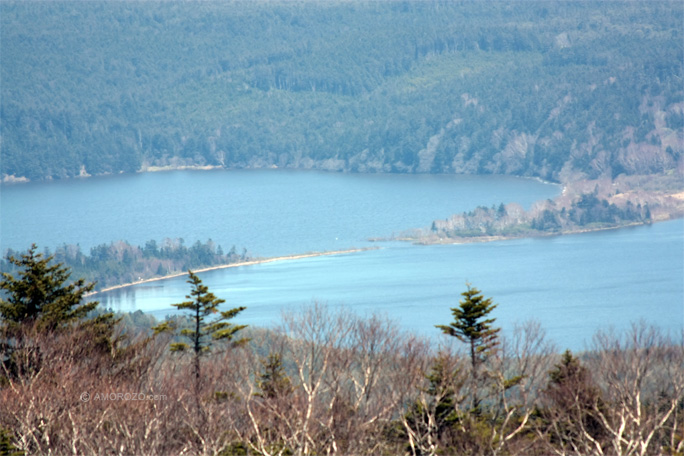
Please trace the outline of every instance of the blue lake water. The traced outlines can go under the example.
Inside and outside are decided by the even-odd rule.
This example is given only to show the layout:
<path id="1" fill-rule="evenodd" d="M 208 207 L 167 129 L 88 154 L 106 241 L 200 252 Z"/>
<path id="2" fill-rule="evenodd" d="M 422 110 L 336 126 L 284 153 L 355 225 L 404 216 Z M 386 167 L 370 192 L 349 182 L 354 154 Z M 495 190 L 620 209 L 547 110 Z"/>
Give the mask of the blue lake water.
<path id="1" fill-rule="evenodd" d="M 32 242 L 52 248 L 64 244 L 78 244 L 86 251 L 95 245 L 123 239 L 139 246 L 151 239 L 182 238 L 188 243 L 212 239 L 227 249 L 234 245 L 248 248 L 254 255 L 271 256 L 364 245 L 369 237 L 388 236 L 397 231 L 430 225 L 433 220 L 484 205 L 515 202 L 528 206 L 537 200 L 556 196 L 559 186 L 510 177 L 478 176 L 348 174 L 277 170 L 222 171 L 224 170 L 153 173 L 2 186 L 0 194 L 0 248 L 26 249 Z"/>
<path id="2" fill-rule="evenodd" d="M 583 349 L 597 328 L 625 328 L 641 318 L 674 333 L 684 328 L 684 222 L 677 220 L 648 226 L 566 236 L 515 240 L 481 244 L 418 246 L 401 243 L 380 243 L 381 249 L 345 255 L 310 258 L 207 272 L 200 276 L 216 295 L 227 300 L 227 306 L 247 305 L 238 322 L 267 327 L 278 323 L 281 311 L 319 300 L 360 313 L 379 312 L 397 320 L 405 328 L 430 336 L 439 333 L 433 326 L 451 321 L 449 308 L 456 305 L 468 281 L 499 303 L 494 315 L 505 333 L 516 323 L 538 319 L 559 348 Z M 271 170 L 257 171 L 169 172 L 1 187 L 1 247 L 24 249 L 32 242 L 53 248 L 65 242 L 88 247 L 122 238 L 138 245 L 150 239 L 181 236 L 188 243 L 211 238 L 228 249 L 233 244 L 261 257 L 371 245 L 366 239 L 416 227 L 428 226 L 432 220 L 476 207 L 516 201 L 527 207 L 534 201 L 553 197 L 561 190 L 556 186 L 517 178 L 482 176 L 357 175 Z M 173 311 L 171 304 L 183 300 L 189 289 L 183 278 L 144 284 L 96 296 L 105 306 L 124 311 L 141 309 L 161 317 Z"/>

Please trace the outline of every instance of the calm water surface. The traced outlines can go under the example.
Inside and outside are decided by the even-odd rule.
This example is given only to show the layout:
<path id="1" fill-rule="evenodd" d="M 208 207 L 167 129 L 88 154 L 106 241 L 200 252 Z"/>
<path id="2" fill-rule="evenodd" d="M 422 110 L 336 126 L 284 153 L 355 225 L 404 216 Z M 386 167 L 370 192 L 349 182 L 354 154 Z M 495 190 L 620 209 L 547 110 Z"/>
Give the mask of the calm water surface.
<path id="1" fill-rule="evenodd" d="M 428 336 L 437 336 L 435 325 L 451 322 L 450 308 L 455 306 L 469 281 L 499 304 L 494 313 L 498 323 L 508 334 L 516 324 L 532 319 L 539 321 L 560 349 L 584 350 L 597 329 L 611 327 L 620 330 L 641 319 L 675 333 L 684 329 L 684 239 L 684 224 L 679 220 L 641 227 L 565 236 L 474 244 L 438 246 L 417 246 L 391 243 L 378 250 L 333 257 L 322 257 L 207 272 L 200 275 L 205 283 L 231 306 L 246 305 L 247 309 L 240 317 L 240 323 L 262 326 L 278 325 L 281 312 L 316 300 L 348 308 L 360 314 L 379 312 L 396 320 L 404 327 Z M 162 318 L 174 311 L 170 304 L 182 301 L 189 289 L 183 278 L 136 286 L 98 296 L 104 304 L 124 311 L 142 309 Z"/>
<path id="2" fill-rule="evenodd" d="M 246 305 L 239 322 L 267 327 L 278 323 L 281 311 L 317 300 L 363 313 L 380 312 L 399 321 L 402 326 L 426 335 L 435 335 L 434 325 L 451 321 L 449 308 L 456 305 L 467 280 L 499 304 L 494 316 L 505 331 L 526 320 L 536 318 L 562 348 L 582 349 L 596 329 L 611 326 L 621 329 L 641 318 L 674 332 L 684 328 L 684 226 L 681 220 L 649 226 L 578 235 L 477 244 L 421 247 L 398 243 L 380 244 L 382 249 L 341 256 L 312 258 L 202 273 L 203 281 L 230 306 Z M 371 245 L 367 238 L 429 225 L 432 220 L 483 205 L 517 202 L 528 208 L 534 201 L 555 197 L 560 188 L 531 180 L 486 176 L 352 175 L 294 171 L 270 170 L 156 173 L 0 187 L 0 247 L 24 249 L 32 242 L 53 248 L 64 243 L 78 244 L 86 251 L 94 245 L 122 239 L 141 246 L 146 240 L 182 237 L 188 243 L 211 238 L 227 249 L 235 245 L 261 257 Z M 189 289 L 184 279 L 171 279 L 98 295 L 104 305 L 123 311 L 140 309 L 162 317 L 174 310 L 170 304 L 183 300 Z"/>
<path id="3" fill-rule="evenodd" d="M 244 248 L 261 257 L 349 247 L 362 244 L 369 237 L 388 236 L 397 231 L 430 225 L 433 220 L 484 205 L 515 202 L 528 206 L 537 200 L 556 196 L 560 187 L 530 180 L 493 176 L 363 175 L 277 170 L 223 171 L 225 170 L 152 173 L 3 186 L 0 193 L 0 248 L 27 249 L 32 242 L 52 248 L 65 244 L 78 244 L 87 252 L 92 246 L 117 240 L 125 240 L 135 245 L 142 245 L 150 239 L 183 238 L 187 244 L 212 238 L 227 250 L 233 245 Z"/>

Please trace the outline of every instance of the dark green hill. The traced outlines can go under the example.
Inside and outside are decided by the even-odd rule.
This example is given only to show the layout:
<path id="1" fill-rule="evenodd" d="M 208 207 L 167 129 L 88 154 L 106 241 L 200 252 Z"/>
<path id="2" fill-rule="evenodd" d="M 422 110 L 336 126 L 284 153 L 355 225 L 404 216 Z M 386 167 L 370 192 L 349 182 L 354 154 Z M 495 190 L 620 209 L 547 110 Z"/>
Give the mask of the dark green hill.
<path id="1" fill-rule="evenodd" d="M 681 2 L 215 2 L 0 2 L 1 140 L 1 175 L 38 179 L 136 171 L 153 166 L 297 167 L 366 172 L 430 172 L 501 173 L 559 179 L 671 172 L 682 166 L 684 145 L 683 34 L 684 7 Z"/>

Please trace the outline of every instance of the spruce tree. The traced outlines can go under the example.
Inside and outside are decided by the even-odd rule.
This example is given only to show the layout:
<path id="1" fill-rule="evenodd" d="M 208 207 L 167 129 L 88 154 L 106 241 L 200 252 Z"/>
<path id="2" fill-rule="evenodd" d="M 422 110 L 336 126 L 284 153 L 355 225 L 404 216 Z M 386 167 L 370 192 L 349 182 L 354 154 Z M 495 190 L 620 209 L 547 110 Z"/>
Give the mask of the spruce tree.
<path id="1" fill-rule="evenodd" d="M 291 382 L 283 367 L 280 355 L 271 353 L 268 358 L 261 361 L 264 370 L 258 375 L 257 384 L 261 391 L 257 395 L 264 398 L 271 399 L 279 398 L 287 395 L 291 393 L 293 389 Z"/>
<path id="2" fill-rule="evenodd" d="M 232 341 L 233 346 L 245 343 L 247 339 L 233 340 L 238 331 L 244 329 L 247 325 L 235 325 L 227 322 L 247 307 L 239 307 L 224 311 L 219 311 L 218 306 L 226 301 L 225 300 L 217 298 L 192 271 L 188 271 L 189 277 L 188 282 L 192 287 L 190 294 L 186 295 L 187 301 L 172 305 L 180 310 L 185 310 L 190 313 L 191 327 L 180 330 L 180 336 L 189 339 L 189 343 L 182 342 L 172 343 L 169 349 L 173 352 L 192 352 L 193 360 L 193 375 L 195 379 L 196 392 L 199 390 L 199 381 L 201 376 L 200 367 L 200 358 L 211 351 L 213 343 L 217 341 Z M 158 333 L 166 331 L 175 331 L 175 326 L 168 320 L 153 329 Z"/>
<path id="3" fill-rule="evenodd" d="M 55 256 L 36 253 L 37 247 L 34 243 L 27 253 L 17 258 L 11 255 L 7 260 L 19 269 L 17 278 L 7 273 L 2 273 L 0 289 L 4 291 L 5 297 L 0 299 L 0 316 L 5 326 L 13 328 L 25 323 L 35 323 L 39 329 L 56 329 L 83 318 L 97 307 L 98 301 L 83 302 L 86 295 L 94 289 L 95 283 L 87 283 L 82 278 L 69 283 L 71 272 L 60 263 L 52 264 Z"/>
<path id="4" fill-rule="evenodd" d="M 0 427 L 0 456 L 24 456 L 27 454 L 13 443 L 14 438 L 13 433 L 9 430 Z"/>
<path id="5" fill-rule="evenodd" d="M 500 328 L 493 327 L 494 318 L 487 318 L 492 311 L 498 306 L 489 298 L 485 299 L 479 290 L 467 284 L 467 290 L 461 294 L 463 298 L 460 302 L 458 307 L 450 308 L 454 317 L 454 321 L 448 325 L 436 325 L 445 334 L 455 337 L 462 342 L 468 344 L 471 364 L 471 374 L 474 386 L 473 401 L 473 409 L 478 409 L 479 401 L 477 394 L 477 389 L 480 365 L 489 357 L 498 344 L 498 335 Z"/>
<path id="6" fill-rule="evenodd" d="M 6 356 L 0 361 L 4 366 L 4 372 L 14 376 L 37 369 L 41 363 L 41 347 L 36 345 L 35 332 L 46 334 L 78 328 L 86 332 L 89 340 L 89 348 L 111 355 L 118 340 L 112 335 L 117 321 L 112 313 L 106 312 L 91 317 L 99 303 L 95 301 L 84 302 L 86 295 L 94 289 L 95 283 L 86 283 L 83 278 L 70 282 L 71 271 L 60 263 L 53 263 L 54 256 L 37 253 L 37 247 L 34 243 L 27 252 L 19 257 L 9 256 L 8 261 L 19 269 L 16 277 L 8 273 L 3 273 L 0 288 L 3 292 L 0 298 L 0 347 Z"/>
<path id="7" fill-rule="evenodd" d="M 581 363 L 580 359 L 572 355 L 571 350 L 566 350 L 560 360 L 548 374 L 549 378 L 546 388 L 541 391 L 541 397 L 547 401 L 547 407 L 542 410 L 548 423 L 555 423 L 553 428 L 561 446 L 579 448 L 583 443 L 581 434 L 585 433 L 590 436 L 592 441 L 601 441 L 607 437 L 605 428 L 596 413 L 596 409 L 601 411 L 605 410 L 605 406 L 600 389 L 593 380 L 590 370 Z"/>

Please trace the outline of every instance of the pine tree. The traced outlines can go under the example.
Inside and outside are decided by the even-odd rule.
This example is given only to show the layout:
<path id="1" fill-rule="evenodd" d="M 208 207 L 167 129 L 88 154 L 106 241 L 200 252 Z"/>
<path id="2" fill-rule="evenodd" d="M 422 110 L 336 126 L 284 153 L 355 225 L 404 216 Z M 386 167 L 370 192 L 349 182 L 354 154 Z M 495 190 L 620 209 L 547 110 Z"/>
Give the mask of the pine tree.
<path id="1" fill-rule="evenodd" d="M 0 456 L 25 456 L 26 453 L 15 445 L 14 446 L 13 439 L 13 435 L 11 431 L 0 427 Z"/>
<path id="2" fill-rule="evenodd" d="M 458 393 L 463 385 L 463 378 L 454 358 L 447 354 L 440 352 L 434 359 L 429 372 L 425 374 L 425 378 L 429 382 L 422 392 L 409 408 L 402 421 L 413 454 L 435 454 L 439 451 L 445 453 L 454 441 L 456 426 L 461 418 L 458 408 L 461 398 Z"/>
<path id="3" fill-rule="evenodd" d="M 197 392 L 199 389 L 199 381 L 201 376 L 200 367 L 200 358 L 211 351 L 212 343 L 220 340 L 231 341 L 233 346 L 245 343 L 247 339 L 232 340 L 237 332 L 244 329 L 247 325 L 235 325 L 227 322 L 247 307 L 239 307 L 224 311 L 219 311 L 218 308 L 225 300 L 217 298 L 192 271 L 188 271 L 190 277 L 187 282 L 192 286 L 190 294 L 186 295 L 187 301 L 172 305 L 181 310 L 186 310 L 190 312 L 190 317 L 193 327 L 180 330 L 180 336 L 189 339 L 190 343 L 180 342 L 171 344 L 170 348 L 172 352 L 183 352 L 192 351 L 193 361 L 193 373 Z M 175 331 L 175 326 L 168 320 L 153 329 L 158 333 L 166 331 Z"/>
<path id="4" fill-rule="evenodd" d="M 7 260 L 20 269 L 17 278 L 7 273 L 2 273 L 0 288 L 5 291 L 6 298 L 0 298 L 0 312 L 4 325 L 12 328 L 25 323 L 34 323 L 41 329 L 52 330 L 69 324 L 85 317 L 98 306 L 98 301 L 83 302 L 86 295 L 94 289 L 95 283 L 87 283 L 82 278 L 68 284 L 72 272 L 60 263 L 52 264 L 54 257 L 36 253 L 37 247 L 34 243 L 27 253 L 18 258 L 11 256 Z"/>
<path id="5" fill-rule="evenodd" d="M 96 301 L 83 302 L 86 296 L 94 287 L 95 283 L 86 283 L 83 278 L 70 282 L 71 271 L 60 263 L 53 263 L 54 256 L 36 253 L 37 247 L 34 243 L 29 250 L 18 258 L 9 255 L 8 261 L 19 269 L 16 277 L 8 273 L 3 273 L 0 282 L 0 290 L 4 290 L 4 297 L 0 297 L 0 346 L 6 355 L 1 361 L 4 365 L 4 372 L 14 376 L 37 369 L 41 362 L 41 348 L 37 346 L 34 338 L 36 332 L 44 334 L 77 328 L 86 332 L 89 339 L 89 348 L 108 354 L 113 353 L 114 346 L 118 340 L 112 335 L 117 321 L 112 313 L 106 312 L 90 317 L 100 303 Z"/>
<path id="6" fill-rule="evenodd" d="M 440 433 L 445 429 L 458 419 L 458 415 L 457 406 L 460 399 L 457 394 L 457 390 L 462 386 L 457 378 L 458 374 L 453 363 L 448 356 L 441 354 L 436 357 L 429 373 L 425 376 L 430 383 L 426 391 L 434 400 L 435 404 L 435 423 Z"/>
<path id="7" fill-rule="evenodd" d="M 273 399 L 285 396 L 292 392 L 293 388 L 290 380 L 283 367 L 280 355 L 271 353 L 267 359 L 261 361 L 264 370 L 259 374 L 257 381 L 257 386 L 261 389 L 261 393 L 258 393 L 259 396 L 270 399 Z"/>
<path id="8" fill-rule="evenodd" d="M 604 426 L 596 415 L 595 410 L 604 410 L 605 405 L 602 399 L 600 390 L 592 378 L 591 372 L 567 349 L 560 360 L 549 373 L 549 380 L 546 388 L 541 391 L 542 397 L 548 401 L 544 411 L 546 421 L 553 424 L 553 438 L 557 440 L 557 445 L 564 447 L 590 449 L 595 442 L 601 442 L 607 435 Z"/>
<path id="9" fill-rule="evenodd" d="M 583 420 L 590 415 L 591 408 L 602 402 L 600 398 L 601 392 L 594 382 L 588 368 L 583 365 L 577 357 L 573 356 L 570 350 L 566 350 L 560 360 L 549 373 L 549 380 L 546 388 L 543 392 L 561 410 L 580 410 Z M 599 428 L 598 423 L 592 423 L 592 428 Z"/>
<path id="10" fill-rule="evenodd" d="M 477 388 L 480 366 L 491 354 L 498 344 L 498 334 L 501 328 L 494 328 L 492 325 L 496 319 L 486 317 L 498 306 L 489 298 L 485 299 L 479 290 L 467 284 L 467 290 L 461 294 L 464 298 L 459 302 L 459 307 L 450 308 L 454 317 L 454 321 L 448 325 L 436 325 L 445 334 L 455 337 L 462 342 L 468 344 L 470 353 L 471 367 L 471 374 L 474 386 L 473 401 L 473 409 L 477 409 L 479 402 L 477 394 Z"/>

